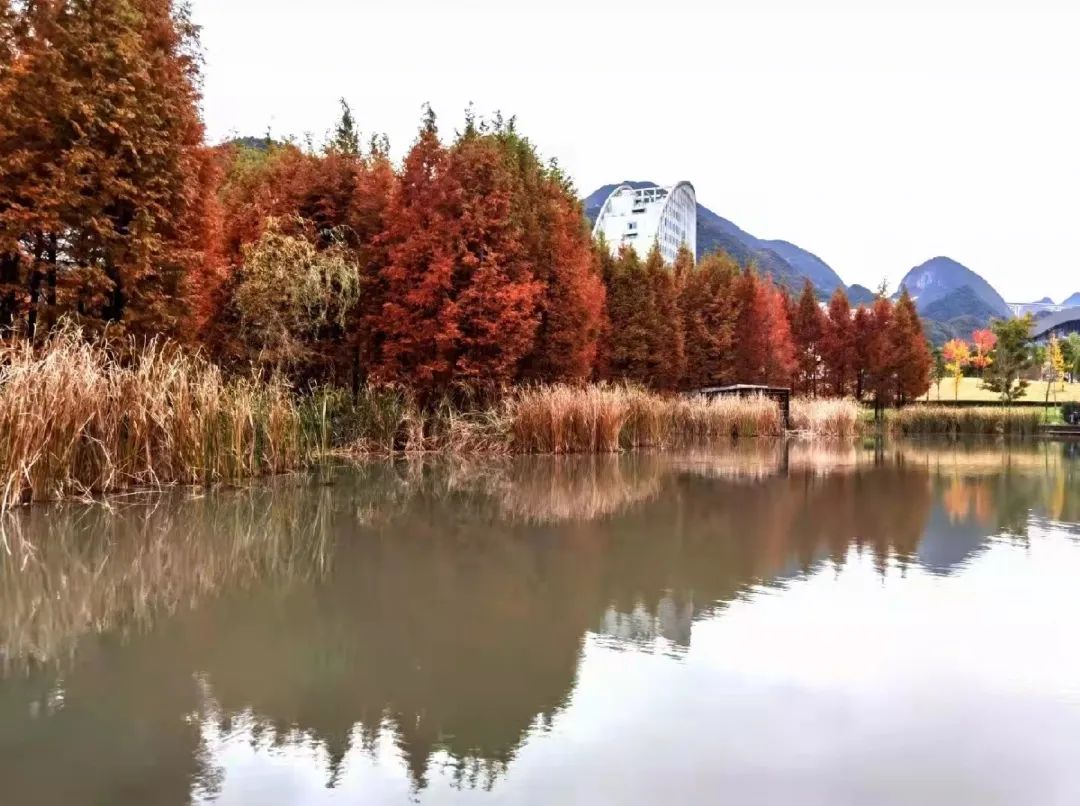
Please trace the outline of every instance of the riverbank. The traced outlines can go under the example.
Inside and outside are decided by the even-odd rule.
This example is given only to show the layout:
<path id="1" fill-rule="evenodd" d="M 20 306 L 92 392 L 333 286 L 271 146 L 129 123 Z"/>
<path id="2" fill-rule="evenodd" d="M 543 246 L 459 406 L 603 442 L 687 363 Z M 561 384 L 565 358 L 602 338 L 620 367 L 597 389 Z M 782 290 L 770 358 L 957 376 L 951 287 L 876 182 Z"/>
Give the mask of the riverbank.
<path id="1" fill-rule="evenodd" d="M 295 469 L 329 448 L 323 414 L 313 402 L 300 401 L 281 379 L 226 378 L 219 368 L 198 357 L 156 342 L 123 356 L 84 342 L 76 332 L 54 336 L 42 350 L 20 344 L 0 347 L 0 510 L 22 503 L 113 493 L 141 487 L 228 482 Z"/>
<path id="2" fill-rule="evenodd" d="M 538 386 L 512 389 L 488 405 L 467 407 L 448 402 L 422 408 L 406 390 L 394 387 L 363 387 L 356 396 L 342 389 L 323 389 L 300 395 L 280 378 L 230 377 L 205 359 L 160 342 L 116 351 L 85 342 L 76 331 L 58 333 L 44 345 L 8 344 L 0 348 L 0 509 L 36 501 L 104 495 L 166 485 L 227 483 L 294 470 L 333 455 L 389 455 L 434 452 L 465 454 L 537 454 L 592 453 L 698 446 L 732 438 L 779 437 L 786 431 L 778 406 L 767 399 L 712 399 L 656 393 L 628 385 Z M 857 432 L 859 413 L 854 401 L 794 401 L 791 414 L 794 429 L 821 436 L 851 436 Z"/>
<path id="3" fill-rule="evenodd" d="M 25 345 L 0 346 L 0 510 L 29 502 L 104 495 L 176 484 L 208 485 L 297 470 L 330 457 L 438 453 L 466 455 L 608 453 L 641 449 L 667 450 L 726 445 L 733 439 L 781 437 L 786 432 L 778 405 L 764 398 L 706 398 L 657 393 L 629 385 L 537 386 L 512 389 L 487 405 L 465 406 L 448 402 L 422 408 L 406 389 L 364 386 L 355 397 L 344 389 L 321 389 L 300 395 L 280 378 L 230 377 L 206 360 L 160 342 L 117 353 L 86 342 L 74 331 L 59 334 L 35 350 Z M 913 407 L 887 412 L 884 421 L 875 424 L 854 400 L 792 400 L 792 430 L 815 437 L 852 437 L 860 434 L 1033 436 L 1037 433 L 1044 413 L 1033 409 Z"/>

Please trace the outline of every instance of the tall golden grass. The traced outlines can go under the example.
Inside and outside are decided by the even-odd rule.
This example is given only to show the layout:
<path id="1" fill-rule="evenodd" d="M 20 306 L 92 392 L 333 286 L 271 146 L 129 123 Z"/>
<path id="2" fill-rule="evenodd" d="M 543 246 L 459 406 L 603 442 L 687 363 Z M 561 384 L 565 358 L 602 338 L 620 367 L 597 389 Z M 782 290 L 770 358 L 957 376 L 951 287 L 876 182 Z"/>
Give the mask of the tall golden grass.
<path id="1" fill-rule="evenodd" d="M 0 346 L 0 511 L 21 502 L 116 492 L 131 488 L 166 484 L 228 481 L 295 468 L 326 442 L 318 411 L 304 413 L 283 380 L 226 379 L 213 364 L 159 342 L 126 351 L 124 360 L 103 346 L 87 343 L 76 330 L 61 330 L 43 345 L 11 344 Z"/>
<path id="2" fill-rule="evenodd" d="M 605 453 L 641 448 L 668 448 L 734 437 L 778 436 L 784 432 L 778 405 L 762 397 L 706 399 L 702 397 L 665 396 L 632 386 L 609 384 L 575 386 L 554 384 L 526 387 L 508 392 L 499 402 L 478 410 L 463 411 L 448 403 L 423 412 L 400 390 L 366 389 L 355 404 L 359 411 L 342 417 L 353 422 L 351 439 L 345 440 L 353 450 L 375 453 L 415 453 L 437 451 L 452 453 L 515 453 L 542 454 Z"/>
<path id="3" fill-rule="evenodd" d="M 666 448 L 734 437 L 774 436 L 784 433 L 778 405 L 761 397 L 707 399 L 701 396 L 669 397 L 632 387 L 599 385 L 580 388 L 555 385 L 525 389 L 515 394 L 508 403 L 513 450 L 527 453 L 565 453 L 602 452 L 638 448 Z"/>
<path id="4" fill-rule="evenodd" d="M 366 387 L 355 397 L 343 390 L 328 389 L 298 396 L 282 378 L 227 377 L 209 361 L 163 342 L 124 346 L 119 353 L 100 343 L 88 343 L 76 329 L 62 329 L 42 344 L 12 343 L 0 346 L 0 511 L 19 503 L 103 494 L 160 485 L 227 482 L 294 469 L 337 449 L 363 453 L 549 454 L 606 453 L 643 448 L 684 448 L 739 437 L 780 436 L 784 429 L 778 405 L 762 397 L 713 399 L 659 394 L 628 385 L 542 385 L 511 390 L 488 406 L 465 410 L 448 402 L 430 409 L 420 408 L 405 389 Z M 842 436 L 854 434 L 858 408 L 850 401 L 796 401 L 793 409 L 794 427 L 817 435 Z"/>
<path id="5" fill-rule="evenodd" d="M 905 408 L 887 412 L 886 421 L 888 430 L 894 434 L 911 435 L 985 435 L 1030 436 L 1036 433 L 1044 415 L 1041 409 L 1027 408 L 1007 408 L 991 406 L 978 407 L 910 406 Z"/>
<path id="6" fill-rule="evenodd" d="M 852 398 L 828 399 L 811 399 L 797 398 L 792 401 L 791 412 L 791 425 L 794 430 L 810 433 L 816 436 L 839 437 L 854 436 L 859 431 L 860 411 L 858 403 Z"/>

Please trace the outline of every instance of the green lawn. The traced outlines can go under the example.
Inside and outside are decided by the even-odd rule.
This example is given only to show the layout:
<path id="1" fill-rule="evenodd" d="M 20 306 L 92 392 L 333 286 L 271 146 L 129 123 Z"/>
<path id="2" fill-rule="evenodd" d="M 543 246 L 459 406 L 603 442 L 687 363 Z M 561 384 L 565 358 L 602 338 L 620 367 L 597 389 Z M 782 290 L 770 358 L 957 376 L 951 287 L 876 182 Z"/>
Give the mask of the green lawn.
<path id="1" fill-rule="evenodd" d="M 1000 399 L 995 393 L 982 389 L 982 382 L 976 378 L 963 378 L 959 387 L 958 399 L 962 401 L 978 401 L 995 402 Z M 1080 401 L 1080 383 L 1065 383 L 1063 392 L 1061 385 L 1055 384 L 1050 396 L 1050 402 Z M 1028 401 L 1043 402 L 1046 398 L 1046 381 L 1032 381 L 1021 400 Z M 949 401 L 954 399 L 954 382 L 950 379 L 945 379 L 940 385 L 940 400 Z M 938 391 L 939 387 L 935 385 L 930 389 L 930 401 L 939 400 Z"/>

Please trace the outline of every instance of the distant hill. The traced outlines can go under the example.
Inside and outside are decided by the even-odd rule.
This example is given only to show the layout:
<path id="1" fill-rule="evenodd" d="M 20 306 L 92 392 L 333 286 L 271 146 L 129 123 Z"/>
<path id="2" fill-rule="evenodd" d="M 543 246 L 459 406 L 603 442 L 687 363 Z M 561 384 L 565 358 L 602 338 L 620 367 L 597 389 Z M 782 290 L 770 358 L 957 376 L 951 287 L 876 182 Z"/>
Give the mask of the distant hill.
<path id="1" fill-rule="evenodd" d="M 924 314 L 929 306 L 964 286 L 968 286 L 973 294 L 985 303 L 994 316 L 1005 318 L 1011 316 L 1011 310 L 998 292 L 981 276 L 951 258 L 939 256 L 911 269 L 901 281 L 900 288 L 906 288 L 914 300 L 919 311 Z"/>
<path id="2" fill-rule="evenodd" d="M 845 284 L 835 271 L 819 257 L 787 241 L 759 239 L 699 203 L 697 207 L 697 258 L 721 249 L 743 265 L 755 263 L 760 270 L 773 276 L 776 281 L 796 290 L 802 287 L 803 279 L 808 277 L 823 297 Z M 595 221 L 605 200 L 618 185 L 610 183 L 598 189 L 584 199 L 585 212 L 591 223 Z M 618 184 L 627 184 L 635 188 L 654 187 L 656 183 L 645 181 L 629 181 Z"/>
<path id="3" fill-rule="evenodd" d="M 847 295 L 852 306 L 865 305 L 872 304 L 877 295 L 871 289 L 859 284 L 854 284 L 847 288 Z"/>
<path id="4" fill-rule="evenodd" d="M 921 309 L 921 313 L 928 338 L 937 345 L 954 338 L 970 339 L 972 331 L 987 327 L 993 319 L 1002 318 L 998 310 L 987 302 L 969 285 L 963 285 L 946 293 Z"/>
<path id="5" fill-rule="evenodd" d="M 921 313 L 924 317 L 942 321 L 946 321 L 962 316 L 971 316 L 987 320 L 1000 316 L 999 312 L 976 293 L 972 287 L 965 284 L 943 295 L 921 309 Z"/>
<path id="6" fill-rule="evenodd" d="M 1062 302 L 1062 307 L 1080 307 L 1080 292 L 1076 292 L 1067 298 Z"/>

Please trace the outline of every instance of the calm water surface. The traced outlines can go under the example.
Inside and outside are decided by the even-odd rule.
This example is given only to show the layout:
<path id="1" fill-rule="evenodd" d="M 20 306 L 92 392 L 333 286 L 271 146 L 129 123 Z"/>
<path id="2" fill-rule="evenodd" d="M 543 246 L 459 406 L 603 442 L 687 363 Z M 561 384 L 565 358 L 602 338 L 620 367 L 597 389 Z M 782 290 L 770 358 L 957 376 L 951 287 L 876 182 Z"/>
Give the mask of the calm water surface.
<path id="1" fill-rule="evenodd" d="M 1080 795 L 1080 450 L 1077 445 L 744 445 L 735 449 L 677 455 L 374 464 L 202 496 L 185 493 L 122 499 L 110 506 L 39 507 L 4 520 L 0 556 L 0 804 L 334 804 L 342 803 L 678 804 L 1078 804 Z"/>

